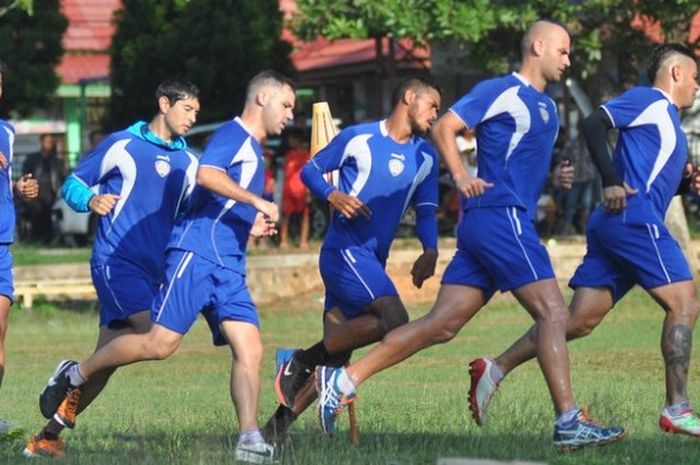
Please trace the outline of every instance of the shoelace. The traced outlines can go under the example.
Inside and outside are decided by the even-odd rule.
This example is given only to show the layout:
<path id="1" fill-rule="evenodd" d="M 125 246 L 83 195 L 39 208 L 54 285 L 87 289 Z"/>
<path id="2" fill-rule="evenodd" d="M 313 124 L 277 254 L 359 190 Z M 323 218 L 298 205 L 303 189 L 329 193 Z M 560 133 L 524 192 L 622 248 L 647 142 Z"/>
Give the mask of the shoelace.
<path id="1" fill-rule="evenodd" d="M 587 423 L 600 428 L 603 428 L 603 425 L 599 422 L 595 420 L 590 417 L 589 408 L 585 407 L 581 409 L 579 416 L 579 417 L 582 422 Z"/>
<path id="2" fill-rule="evenodd" d="M 74 414 L 77 412 L 78 405 L 80 398 L 81 393 L 79 388 L 74 388 L 76 389 L 71 390 L 66 398 L 67 408 L 68 411 Z"/>

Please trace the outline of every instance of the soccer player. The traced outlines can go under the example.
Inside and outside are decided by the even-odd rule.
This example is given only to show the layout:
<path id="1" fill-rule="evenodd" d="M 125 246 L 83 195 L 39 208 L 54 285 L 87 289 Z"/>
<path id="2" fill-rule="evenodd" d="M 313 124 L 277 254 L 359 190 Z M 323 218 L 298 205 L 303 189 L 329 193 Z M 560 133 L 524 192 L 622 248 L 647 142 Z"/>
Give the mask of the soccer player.
<path id="1" fill-rule="evenodd" d="M 408 314 L 384 268 L 398 224 L 410 203 L 416 211 L 416 230 L 424 250 L 412 268 L 413 284 L 420 288 L 425 280 L 434 274 L 437 257 L 437 238 L 436 209 L 438 201 L 438 159 L 432 147 L 420 136 L 428 133 L 437 116 L 441 100 L 441 89 L 434 83 L 422 78 L 409 78 L 398 86 L 393 97 L 393 109 L 389 119 L 348 127 L 335 137 L 330 144 L 307 163 L 302 172 L 302 179 L 316 197 L 327 200 L 333 208 L 332 222 L 320 252 L 319 265 L 326 292 L 323 339 L 305 350 L 298 350 L 279 366 L 275 382 L 275 388 L 281 405 L 265 427 L 267 436 L 282 437 L 291 423 L 316 397 L 312 384 L 308 383 L 303 395 L 295 402 L 296 393 L 307 381 L 317 365 L 343 366 L 354 350 L 379 340 L 390 330 L 408 321 Z M 326 180 L 324 174 L 338 170 L 339 184 L 337 188 Z"/>
<path id="2" fill-rule="evenodd" d="M 553 147 L 559 127 L 555 103 L 544 93 L 547 83 L 558 81 L 569 64 L 570 36 L 563 26 L 541 19 L 529 28 L 522 41 L 522 62 L 519 72 L 483 81 L 458 101 L 434 126 L 433 135 L 457 186 L 466 197 L 463 219 L 458 227 L 458 250 L 445 271 L 437 299 L 429 314 L 391 332 L 373 349 L 346 369 L 317 367 L 316 374 L 319 391 L 319 417 L 324 430 L 332 431 L 339 408 L 354 398 L 356 386 L 372 375 L 405 359 L 422 349 L 452 339 L 497 290 L 511 291 L 535 320 L 537 357 L 548 385 L 557 415 L 554 430 L 554 443 L 557 448 L 576 448 L 590 444 L 607 443 L 623 436 L 624 430 L 618 427 L 606 428 L 592 421 L 575 403 L 570 387 L 568 357 L 565 337 L 566 307 L 556 282 L 546 249 L 540 244 L 534 225 L 537 201 L 548 174 Z M 459 157 L 454 136 L 465 128 L 476 129 L 478 152 L 479 178 L 469 175 Z"/>
<path id="3" fill-rule="evenodd" d="M 650 56 L 648 74 L 653 87 L 635 87 L 600 107 L 584 121 L 584 134 L 589 151 L 603 178 L 603 202 L 590 218 L 587 229 L 587 253 L 569 284 L 575 291 L 570 307 L 571 316 L 567 325 L 567 337 L 571 339 L 588 335 L 623 296 L 636 284 L 642 286 L 661 306 L 666 313 L 661 336 L 661 349 L 665 362 L 666 400 L 658 423 L 664 431 L 700 437 L 700 419 L 690 406 L 687 385 L 693 331 L 698 314 L 697 302 L 689 266 L 678 244 L 664 225 L 665 211 L 680 185 L 688 185 L 688 179 L 682 179 L 687 157 L 686 140 L 680 125 L 679 110 L 692 106 L 697 89 L 698 69 L 693 53 L 686 46 L 670 43 L 657 47 Z M 472 361 L 470 399 L 472 412 L 478 424 L 484 423 L 488 405 L 503 377 L 535 355 L 534 328 L 530 330 L 509 349 L 494 360 L 483 358 Z M 613 128 L 620 130 L 612 161 L 606 145 L 606 133 Z M 692 187 L 698 190 L 696 179 Z"/>
<path id="4" fill-rule="evenodd" d="M 13 191 L 26 201 L 38 197 L 39 188 L 38 183 L 30 174 L 25 174 L 15 182 L 12 181 L 13 146 L 15 135 L 14 127 L 5 120 L 0 119 L 0 385 L 2 384 L 5 368 L 5 353 L 4 344 L 8 325 L 9 311 L 14 299 L 13 262 L 10 247 L 13 241 L 13 236 L 15 225 L 15 210 L 13 198 Z M 20 429 L 0 418 L 0 437 L 7 434 L 11 434 Z M 0 62 L 0 98 L 2 94 L 3 77 L 5 73 L 5 65 Z"/>
<path id="5" fill-rule="evenodd" d="M 241 115 L 223 125 L 215 131 L 200 161 L 190 205 L 182 221 L 176 225 L 167 248 L 163 283 L 152 305 L 151 312 L 152 325 L 148 332 L 127 334 L 115 338 L 82 363 L 67 360 L 60 364 L 46 386 L 40 398 L 41 412 L 54 413 L 66 398 L 80 395 L 80 387 L 101 371 L 141 361 L 165 359 L 173 353 L 201 312 L 211 327 L 214 345 L 229 345 L 232 353 L 231 395 L 237 414 L 240 434 L 235 454 L 236 460 L 265 464 L 273 459 L 274 447 L 264 441 L 258 430 L 256 418 L 259 394 L 259 373 L 263 350 L 258 325 L 258 316 L 245 282 L 245 256 L 247 240 L 260 211 L 268 218 L 252 231 L 258 235 L 275 233 L 274 223 L 278 218 L 278 210 L 275 204 L 262 199 L 264 162 L 261 141 L 267 136 L 279 134 L 291 118 L 295 100 L 295 85 L 291 80 L 273 71 L 262 71 L 252 78 L 248 85 L 245 107 Z"/>
<path id="6" fill-rule="evenodd" d="M 96 351 L 121 334 L 145 333 L 150 328 L 150 307 L 161 283 L 165 262 L 165 248 L 182 204 L 193 188 L 198 159 L 188 150 L 183 137 L 195 122 L 199 109 L 198 88 L 189 82 L 169 80 L 160 84 L 155 93 L 157 113 L 150 122 L 138 122 L 126 129 L 110 134 L 87 155 L 67 179 L 62 189 L 62 195 L 70 207 L 79 212 L 95 212 L 99 217 L 91 262 L 91 275 L 100 305 L 99 331 Z M 75 390 L 57 410 L 41 412 L 50 420 L 40 433 L 30 439 L 24 451 L 25 456 L 63 456 L 63 442 L 58 438 L 64 427 L 73 428 L 78 414 L 96 398 L 105 386 L 117 367 L 110 367 L 96 373 L 81 389 Z M 99 193 L 92 192 L 89 186 L 98 186 Z"/>

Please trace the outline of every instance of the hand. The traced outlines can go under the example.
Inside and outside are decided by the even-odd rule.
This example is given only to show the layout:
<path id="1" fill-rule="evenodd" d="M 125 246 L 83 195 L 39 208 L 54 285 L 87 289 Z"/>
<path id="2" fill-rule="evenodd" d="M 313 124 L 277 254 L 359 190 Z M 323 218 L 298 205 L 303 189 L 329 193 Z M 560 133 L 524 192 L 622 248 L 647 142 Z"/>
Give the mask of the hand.
<path id="1" fill-rule="evenodd" d="M 552 183 L 554 187 L 568 190 L 572 187 L 574 180 L 575 173 L 575 169 L 569 160 L 564 160 L 559 164 L 555 167 L 552 173 Z"/>
<path id="2" fill-rule="evenodd" d="M 684 177 L 689 180 L 691 190 L 697 193 L 700 193 L 700 167 L 693 167 L 693 164 L 688 163 L 685 170 Z"/>
<path id="3" fill-rule="evenodd" d="M 266 219 L 272 222 L 272 223 L 276 223 L 279 219 L 279 213 L 278 206 L 273 202 L 268 201 L 259 197 L 254 201 L 253 205 L 259 212 L 265 215 Z"/>
<path id="4" fill-rule="evenodd" d="M 420 289 L 424 281 L 434 275 L 438 256 L 437 250 L 431 249 L 427 249 L 418 258 L 414 263 L 412 269 L 411 268 L 412 281 L 415 286 Z"/>
<path id="5" fill-rule="evenodd" d="M 37 180 L 33 178 L 31 173 L 22 176 L 17 180 L 15 184 L 15 188 L 18 194 L 25 200 L 29 200 L 33 199 L 37 197 L 39 192 L 39 185 Z M 0 157 L 2 157 L 1 153 Z"/>
<path id="6" fill-rule="evenodd" d="M 103 194 L 99 195 L 96 195 L 91 198 L 89 202 L 89 207 L 92 211 L 101 216 L 105 216 L 113 209 L 120 197 L 119 195 L 111 194 Z"/>
<path id="7" fill-rule="evenodd" d="M 603 203 L 605 209 L 612 213 L 616 213 L 622 211 L 627 206 L 626 197 L 629 195 L 634 195 L 638 192 L 636 189 L 632 189 L 627 183 L 623 183 L 623 186 L 614 185 L 603 188 Z"/>
<path id="8" fill-rule="evenodd" d="M 357 198 L 341 192 L 335 189 L 328 197 L 328 200 L 332 207 L 342 214 L 345 218 L 352 219 L 360 215 L 369 218 L 371 214 L 370 209 L 361 201 Z"/>
<path id="9" fill-rule="evenodd" d="M 463 194 L 467 198 L 479 196 L 483 194 L 487 188 L 493 187 L 494 183 L 487 182 L 480 178 L 472 176 L 467 174 L 465 177 L 455 178 L 455 182 L 456 186 Z"/>
<path id="10" fill-rule="evenodd" d="M 277 234 L 277 231 L 275 227 L 275 223 L 267 218 L 262 212 L 258 212 L 255 219 L 250 232 L 250 235 L 256 238 L 273 236 Z"/>
<path id="11" fill-rule="evenodd" d="M 0 169 L 4 169 L 8 167 L 9 164 L 7 159 L 4 154 L 5 153 L 0 152 Z"/>

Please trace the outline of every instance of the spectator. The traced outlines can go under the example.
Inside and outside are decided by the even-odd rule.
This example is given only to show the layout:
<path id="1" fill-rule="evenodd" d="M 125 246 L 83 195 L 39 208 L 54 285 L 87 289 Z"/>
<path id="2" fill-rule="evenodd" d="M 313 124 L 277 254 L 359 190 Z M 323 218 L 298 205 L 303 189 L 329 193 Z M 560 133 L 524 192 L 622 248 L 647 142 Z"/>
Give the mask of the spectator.
<path id="1" fill-rule="evenodd" d="M 308 147 L 303 140 L 304 132 L 296 127 L 289 130 L 287 137 L 288 150 L 285 155 L 284 180 L 282 198 L 282 209 L 283 215 L 280 233 L 280 248 L 285 251 L 289 246 L 289 226 L 293 216 L 299 216 L 300 222 L 299 247 L 302 250 L 308 250 L 308 242 L 310 230 L 310 205 L 311 199 L 308 191 L 301 180 L 300 173 L 309 158 Z"/>
<path id="2" fill-rule="evenodd" d="M 577 232 L 582 235 L 585 231 L 585 227 L 593 205 L 593 195 L 596 183 L 597 172 L 587 149 L 580 130 L 579 129 L 578 137 L 567 144 L 564 150 L 564 157 L 568 156 L 575 169 L 573 187 L 564 195 L 564 208 L 561 231 L 566 235 Z M 575 216 L 578 211 L 578 216 L 575 222 Z"/>
<path id="3" fill-rule="evenodd" d="M 52 208 L 62 184 L 64 176 L 62 165 L 57 154 L 55 137 L 51 134 L 41 134 L 40 139 L 40 151 L 28 155 L 21 170 L 23 174 L 32 173 L 39 184 L 39 197 L 25 203 L 24 214 L 25 218 L 30 224 L 30 240 L 45 243 L 51 242 L 53 236 L 52 231 L 53 224 L 52 219 Z"/>

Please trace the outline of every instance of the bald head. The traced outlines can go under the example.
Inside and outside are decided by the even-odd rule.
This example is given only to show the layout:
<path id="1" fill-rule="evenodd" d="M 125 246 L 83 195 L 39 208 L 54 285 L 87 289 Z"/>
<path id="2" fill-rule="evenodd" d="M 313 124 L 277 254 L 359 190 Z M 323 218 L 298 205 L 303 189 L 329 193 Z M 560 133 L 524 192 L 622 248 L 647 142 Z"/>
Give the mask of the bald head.
<path id="1" fill-rule="evenodd" d="M 545 42 L 550 41 L 554 38 L 560 37 L 563 34 L 569 36 L 568 31 L 561 25 L 555 22 L 548 20 L 538 20 L 530 26 L 524 35 L 521 42 L 521 51 L 523 58 L 532 53 L 535 43 L 539 41 Z"/>

